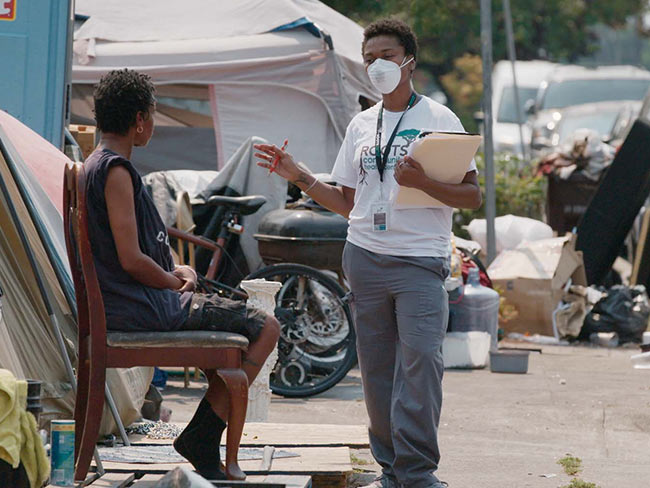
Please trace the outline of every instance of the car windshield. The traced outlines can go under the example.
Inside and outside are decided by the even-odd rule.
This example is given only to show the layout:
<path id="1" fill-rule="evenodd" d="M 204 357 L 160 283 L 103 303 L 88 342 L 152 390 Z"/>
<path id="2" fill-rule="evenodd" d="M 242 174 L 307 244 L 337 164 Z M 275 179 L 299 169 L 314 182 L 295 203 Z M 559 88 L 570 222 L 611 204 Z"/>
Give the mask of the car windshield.
<path id="1" fill-rule="evenodd" d="M 588 80 L 572 80 L 549 84 L 542 101 L 541 109 L 562 108 L 569 106 L 604 101 L 629 100 L 642 100 L 650 85 L 650 79 L 592 79 Z"/>
<path id="2" fill-rule="evenodd" d="M 563 117 L 558 129 L 560 141 L 564 141 L 569 136 L 578 129 L 590 129 L 596 131 L 600 136 L 609 135 L 616 120 L 619 110 L 607 110 L 589 114 L 571 115 Z"/>
<path id="3" fill-rule="evenodd" d="M 510 123 L 518 123 L 515 100 L 514 94 L 515 94 L 513 86 L 507 86 L 503 88 L 497 116 L 497 122 Z M 537 92 L 537 88 L 525 87 L 518 87 L 520 106 L 521 122 L 525 121 L 527 117 L 524 106 L 528 100 L 534 100 Z"/>

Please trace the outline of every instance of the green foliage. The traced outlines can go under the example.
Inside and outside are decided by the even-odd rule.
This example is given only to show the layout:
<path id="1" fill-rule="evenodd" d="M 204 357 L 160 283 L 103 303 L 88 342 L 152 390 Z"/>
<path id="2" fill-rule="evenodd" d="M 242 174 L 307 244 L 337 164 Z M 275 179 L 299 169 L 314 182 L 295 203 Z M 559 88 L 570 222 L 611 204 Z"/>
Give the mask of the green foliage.
<path id="1" fill-rule="evenodd" d="M 582 469 L 582 459 L 569 455 L 562 458 L 556 462 L 562 466 L 564 470 L 567 475 L 572 476 L 577 475 Z"/>
<path id="2" fill-rule="evenodd" d="M 475 125 L 469 114 L 478 109 L 478 102 L 458 97 L 458 92 L 465 93 L 465 84 L 448 80 L 446 84 L 440 77 L 456 71 L 455 78 L 461 78 L 464 72 L 480 76 L 481 70 L 468 71 L 457 63 L 466 55 L 480 56 L 481 50 L 480 31 L 480 0 L 455 0 L 451 1 L 429 0 L 323 0 L 330 6 L 363 25 L 382 17 L 394 16 L 406 21 L 414 28 L 419 40 L 418 69 L 425 71 L 439 81 L 451 101 L 452 108 L 457 112 L 467 128 L 474 130 Z M 616 28 L 623 26 L 629 16 L 643 14 L 647 8 L 646 0 L 511 0 L 511 7 L 517 58 L 523 60 L 546 58 L 558 62 L 574 62 L 579 58 L 595 51 L 599 45 L 592 28 L 598 24 Z M 506 40 L 502 0 L 492 0 L 493 34 L 493 56 L 495 61 L 506 58 Z M 470 98 L 477 101 L 481 95 L 481 84 L 479 81 Z"/>
<path id="3" fill-rule="evenodd" d="M 569 484 L 562 487 L 560 488 L 599 488 L 599 486 L 594 483 L 584 481 L 581 479 L 577 478 L 573 478 Z"/>
<path id="4" fill-rule="evenodd" d="M 520 160 L 510 155 L 495 155 L 495 176 L 496 216 L 511 214 L 540 220 L 544 219 L 546 195 L 546 183 L 543 176 L 536 176 L 532 166 L 523 166 Z M 453 233 L 461 237 L 469 238 L 468 234 L 462 227 L 476 218 L 485 218 L 485 166 L 483 154 L 479 153 L 476 157 L 476 161 L 479 172 L 479 180 L 483 195 L 484 205 L 477 211 L 463 209 L 454 214 Z"/>
<path id="5" fill-rule="evenodd" d="M 589 29 L 599 23 L 615 28 L 623 26 L 629 16 L 644 13 L 647 1 L 642 0 L 510 0 L 518 59 L 534 59 L 540 57 L 540 50 L 544 51 L 550 59 L 572 61 L 596 48 L 596 40 Z M 347 0 L 323 0 L 330 6 L 364 25 L 376 19 L 393 15 L 411 24 L 419 37 L 421 51 L 420 62 L 429 65 L 440 74 L 451 71 L 454 60 L 466 53 L 480 54 L 480 0 L 457 0 L 445 2 L 437 0 L 358 0 L 354 2 Z M 506 43 L 502 0 L 492 0 L 494 59 L 504 59 L 506 55 Z"/>
<path id="6" fill-rule="evenodd" d="M 480 104 L 482 93 L 482 61 L 480 56 L 466 54 L 454 60 L 454 67 L 452 71 L 440 77 L 441 84 L 444 90 L 451 98 L 454 102 L 455 112 L 460 119 L 464 127 L 471 132 L 476 132 L 476 124 L 473 118 L 473 113 Z"/>

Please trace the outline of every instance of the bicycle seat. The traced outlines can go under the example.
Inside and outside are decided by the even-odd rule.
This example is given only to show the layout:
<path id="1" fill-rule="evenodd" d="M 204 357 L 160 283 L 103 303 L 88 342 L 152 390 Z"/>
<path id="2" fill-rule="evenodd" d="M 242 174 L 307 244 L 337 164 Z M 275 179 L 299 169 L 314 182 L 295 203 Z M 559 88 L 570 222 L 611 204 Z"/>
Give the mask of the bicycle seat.
<path id="1" fill-rule="evenodd" d="M 264 196 L 258 195 L 245 196 L 237 197 L 217 195 L 213 195 L 207 200 L 207 205 L 214 207 L 217 206 L 227 206 L 236 208 L 242 215 L 247 215 L 255 213 L 259 208 L 265 204 L 267 200 Z"/>

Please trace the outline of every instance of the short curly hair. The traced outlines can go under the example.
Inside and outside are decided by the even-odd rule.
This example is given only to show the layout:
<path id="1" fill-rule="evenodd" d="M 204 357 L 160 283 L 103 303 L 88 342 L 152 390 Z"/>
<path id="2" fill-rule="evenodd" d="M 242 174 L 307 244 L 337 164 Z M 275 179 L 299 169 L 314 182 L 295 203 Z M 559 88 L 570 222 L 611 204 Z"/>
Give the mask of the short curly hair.
<path id="1" fill-rule="evenodd" d="M 404 48 L 406 55 L 411 55 L 416 59 L 418 49 L 417 38 L 414 32 L 408 24 L 396 18 L 379 19 L 365 27 L 362 45 L 362 54 L 366 44 L 371 38 L 384 35 L 396 37 L 400 43 Z"/>
<path id="2" fill-rule="evenodd" d="M 130 69 L 112 70 L 102 77 L 96 86 L 93 94 L 94 102 L 94 112 L 98 130 L 107 133 L 115 133 L 121 135 L 126 135 L 128 131 L 136 122 L 136 116 L 138 112 L 148 113 L 155 104 L 155 88 L 149 76 Z"/>

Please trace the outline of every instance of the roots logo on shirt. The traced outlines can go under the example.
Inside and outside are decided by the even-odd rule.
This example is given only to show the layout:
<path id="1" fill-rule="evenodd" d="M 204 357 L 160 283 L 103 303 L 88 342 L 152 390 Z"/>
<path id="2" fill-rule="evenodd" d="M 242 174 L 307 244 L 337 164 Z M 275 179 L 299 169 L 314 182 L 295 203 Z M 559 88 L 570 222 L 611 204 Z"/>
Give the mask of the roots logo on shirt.
<path id="1" fill-rule="evenodd" d="M 406 129 L 396 134 L 396 137 L 401 137 L 406 140 L 407 144 L 407 147 L 417 138 L 421 131 L 417 129 Z"/>
<path id="2" fill-rule="evenodd" d="M 404 158 L 408 152 L 408 148 L 419 135 L 421 131 L 418 129 L 404 129 L 396 134 L 395 139 L 391 147 L 386 164 L 386 170 L 393 170 L 398 160 Z M 365 183 L 365 174 L 369 171 L 373 171 L 377 170 L 375 151 L 375 145 L 361 145 L 359 165 L 361 177 L 360 183 Z M 381 148 L 383 153 L 385 146 Z M 400 144 L 398 138 L 402 140 Z"/>

